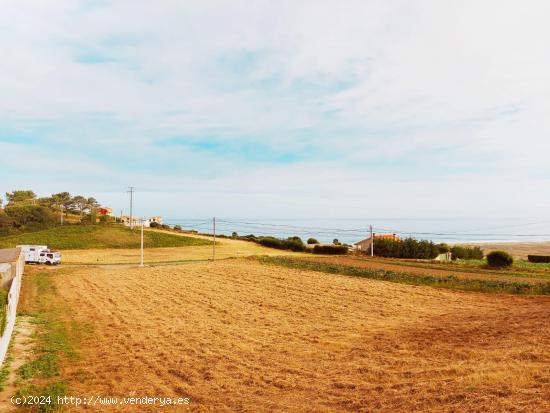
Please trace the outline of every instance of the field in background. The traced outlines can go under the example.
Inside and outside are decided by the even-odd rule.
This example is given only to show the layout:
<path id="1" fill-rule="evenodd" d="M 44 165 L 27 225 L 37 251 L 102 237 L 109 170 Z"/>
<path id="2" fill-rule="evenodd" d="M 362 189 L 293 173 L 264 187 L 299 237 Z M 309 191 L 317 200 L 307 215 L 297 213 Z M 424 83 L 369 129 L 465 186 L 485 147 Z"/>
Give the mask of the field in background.
<path id="1" fill-rule="evenodd" d="M 502 250 L 508 252 L 517 259 L 521 259 L 525 260 L 529 254 L 540 255 L 550 255 L 550 242 L 546 241 L 540 242 L 484 242 L 468 244 L 466 246 L 479 246 L 487 253 L 496 250 Z"/>
<path id="2" fill-rule="evenodd" d="M 546 411 L 550 409 L 550 298 L 476 294 L 413 286 L 265 265 L 253 260 L 227 260 L 218 262 L 147 268 L 51 268 L 59 301 L 65 306 L 64 315 L 76 324 L 93 323 L 94 338 L 81 343 L 81 358 L 62 365 L 63 378 L 68 379 L 68 394 L 146 395 L 190 397 L 192 411 L 311 411 L 322 412 L 345 411 Z M 124 411 L 145 411 L 139 405 Z M 183 411 L 164 407 L 165 411 Z"/>
<path id="3" fill-rule="evenodd" d="M 140 262 L 140 250 L 132 249 L 96 249 L 94 250 L 64 250 L 62 253 L 63 264 L 135 264 Z M 183 248 L 146 248 L 144 251 L 144 262 L 147 264 L 207 260 L 212 259 L 213 249 L 211 244 L 207 246 L 187 246 Z M 290 251 L 271 249 L 252 242 L 240 241 L 225 239 L 220 239 L 216 241 L 216 259 L 232 258 L 239 257 L 246 257 L 256 255 L 266 255 L 270 256 L 277 255 L 289 255 L 296 256 L 305 255 Z"/>
<path id="4" fill-rule="evenodd" d="M 0 248 L 10 248 L 20 244 L 27 244 L 46 245 L 52 249 L 102 249 L 109 248 L 114 249 L 125 248 L 129 249 L 140 248 L 140 229 L 131 230 L 123 225 L 67 225 L 55 227 L 45 230 L 4 237 L 0 237 Z M 211 241 L 195 237 L 182 236 L 176 233 L 147 230 L 144 234 L 144 242 L 149 248 L 211 245 Z"/>

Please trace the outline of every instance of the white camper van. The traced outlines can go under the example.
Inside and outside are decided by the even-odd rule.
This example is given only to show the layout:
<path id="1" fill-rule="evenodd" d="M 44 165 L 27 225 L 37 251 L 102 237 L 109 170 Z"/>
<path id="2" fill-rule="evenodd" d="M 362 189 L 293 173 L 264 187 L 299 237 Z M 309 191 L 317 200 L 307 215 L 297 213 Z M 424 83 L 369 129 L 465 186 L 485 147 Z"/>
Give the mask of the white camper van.
<path id="1" fill-rule="evenodd" d="M 57 252 L 50 251 L 47 246 L 43 245 L 18 245 L 17 247 L 21 248 L 22 252 L 25 257 L 25 262 L 28 263 L 44 264 L 49 265 L 57 265 L 61 263 L 61 254 Z"/>

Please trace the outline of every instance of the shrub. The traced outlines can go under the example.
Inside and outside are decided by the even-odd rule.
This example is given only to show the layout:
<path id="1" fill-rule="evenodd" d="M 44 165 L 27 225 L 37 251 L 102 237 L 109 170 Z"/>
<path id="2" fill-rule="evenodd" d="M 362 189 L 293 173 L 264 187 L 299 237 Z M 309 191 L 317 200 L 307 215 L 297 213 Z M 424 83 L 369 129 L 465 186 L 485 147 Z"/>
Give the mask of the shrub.
<path id="1" fill-rule="evenodd" d="M 174 228 L 174 230 L 178 231 L 182 231 L 182 227 L 179 225 L 175 225 Z"/>
<path id="2" fill-rule="evenodd" d="M 550 263 L 550 256 L 534 255 L 528 255 L 528 261 L 534 263 Z"/>
<path id="3" fill-rule="evenodd" d="M 340 244 L 339 240 L 335 238 L 333 241 L 333 244 L 336 245 L 340 245 Z"/>
<path id="4" fill-rule="evenodd" d="M 59 221 L 59 216 L 52 210 L 46 207 L 36 205 L 24 204 L 19 205 L 7 206 L 4 211 L 7 217 L 3 220 L 7 221 L 10 220 L 13 226 L 17 228 L 31 224 L 37 224 L 44 227 L 47 227 L 56 223 Z"/>
<path id="5" fill-rule="evenodd" d="M 168 230 L 172 228 L 170 226 L 166 224 L 162 224 L 161 227 L 163 229 Z"/>
<path id="6" fill-rule="evenodd" d="M 238 233 L 236 232 L 232 232 L 232 236 L 233 238 L 237 238 L 238 237 Z"/>
<path id="7" fill-rule="evenodd" d="M 325 254 L 338 255 L 347 254 L 348 252 L 348 248 L 347 246 L 339 245 L 315 245 L 313 249 L 313 253 L 316 254 Z"/>
<path id="8" fill-rule="evenodd" d="M 155 222 L 151 222 L 149 226 L 151 227 L 149 228 L 157 228 L 162 226 L 159 223 Z"/>
<path id="9" fill-rule="evenodd" d="M 298 237 L 290 237 L 286 239 L 280 239 L 275 237 L 269 236 L 265 236 L 267 237 L 254 238 L 258 243 L 267 247 L 278 249 L 288 249 L 294 251 L 304 251 L 306 248 L 302 240 Z"/>
<path id="10" fill-rule="evenodd" d="M 409 238 L 403 240 L 383 239 L 374 239 L 374 254 L 383 257 L 419 259 L 433 259 L 439 255 L 439 248 L 433 242 L 425 240 L 418 241 L 417 239 Z"/>
<path id="11" fill-rule="evenodd" d="M 5 210 L 0 209 L 0 229 L 7 229 L 11 228 L 13 224 L 13 220 L 3 211 Z"/>
<path id="12" fill-rule="evenodd" d="M 483 259 L 484 255 L 480 247 L 453 246 L 450 250 L 452 254 L 452 260 L 461 259 L 467 260 L 470 259 Z"/>
<path id="13" fill-rule="evenodd" d="M 448 252 L 450 252 L 451 249 L 449 245 L 445 243 L 436 244 L 440 254 L 444 254 Z"/>
<path id="14" fill-rule="evenodd" d="M 513 260 L 512 256 L 508 253 L 504 251 L 493 251 L 487 255 L 487 261 L 489 266 L 494 267 L 508 267 L 513 264 Z"/>
<path id="15" fill-rule="evenodd" d="M 309 238 L 307 241 L 307 244 L 312 245 L 316 244 L 320 244 L 320 243 L 317 239 L 313 238 Z"/>

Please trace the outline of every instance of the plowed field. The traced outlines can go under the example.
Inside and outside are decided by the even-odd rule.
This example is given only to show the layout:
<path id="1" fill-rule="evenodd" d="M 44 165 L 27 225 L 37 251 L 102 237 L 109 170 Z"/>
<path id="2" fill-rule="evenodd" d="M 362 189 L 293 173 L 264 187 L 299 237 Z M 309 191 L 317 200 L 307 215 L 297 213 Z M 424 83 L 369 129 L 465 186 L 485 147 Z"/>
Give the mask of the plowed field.
<path id="1" fill-rule="evenodd" d="M 137 406 L 120 408 L 116 411 L 302 412 L 439 411 L 550 411 L 550 300 L 546 297 L 520 297 L 494 294 L 464 293 L 263 265 L 253 261 L 241 259 L 153 268 L 54 268 L 57 293 L 68 309 L 67 317 L 79 323 L 92 323 L 95 337 L 82 343 L 81 358 L 64 367 L 63 376 L 84 378 L 70 382 L 70 394 L 128 396 L 181 396 L 190 398 L 190 405 L 176 408 Z M 95 406 L 92 411 L 115 411 L 113 407 Z"/>

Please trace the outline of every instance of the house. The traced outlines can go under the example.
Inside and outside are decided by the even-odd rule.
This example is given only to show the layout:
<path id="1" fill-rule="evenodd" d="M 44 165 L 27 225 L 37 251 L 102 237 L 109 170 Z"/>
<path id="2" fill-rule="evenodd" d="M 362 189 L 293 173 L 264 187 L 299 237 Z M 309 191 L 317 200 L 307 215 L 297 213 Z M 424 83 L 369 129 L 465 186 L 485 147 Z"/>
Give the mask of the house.
<path id="1" fill-rule="evenodd" d="M 442 253 L 437 256 L 434 260 L 436 261 L 445 262 L 451 262 L 452 260 L 452 253 L 450 252 L 445 252 L 447 253 Z"/>
<path id="2" fill-rule="evenodd" d="M 112 208 L 106 207 L 99 207 L 97 210 L 98 214 L 101 216 L 112 216 Z"/>
<path id="3" fill-rule="evenodd" d="M 371 245 L 371 239 L 370 237 L 363 240 L 357 242 L 353 244 L 353 249 L 357 251 L 370 251 Z M 398 238 L 396 234 L 373 234 L 374 238 L 374 240 L 382 239 L 395 240 L 393 241 L 399 240 L 399 236 Z"/>
<path id="4" fill-rule="evenodd" d="M 8 249 L 0 249 L 0 268 L 1 286 L 8 289 L 14 277 L 18 275 L 22 275 L 24 270 L 25 261 L 25 257 L 22 253 L 20 248 L 12 248 Z"/>
<path id="5" fill-rule="evenodd" d="M 157 225 L 162 225 L 163 223 L 162 217 L 160 216 L 154 216 L 150 218 L 149 219 L 149 227 L 152 222 L 159 224 Z"/>
<path id="6" fill-rule="evenodd" d="M 151 223 L 156 223 L 161 226 L 163 221 L 161 216 L 153 216 L 143 221 L 143 226 L 147 228 L 151 226 Z M 122 216 L 120 217 L 121 223 L 122 223 L 127 226 L 130 226 L 130 217 L 128 216 Z M 141 219 L 138 217 L 132 217 L 132 226 L 141 226 Z"/>
<path id="7" fill-rule="evenodd" d="M 120 217 L 121 224 L 122 223 L 127 226 L 131 226 L 130 224 L 132 223 L 132 226 L 137 226 L 141 226 L 141 221 L 139 217 L 137 217 L 133 216 L 130 220 L 130 217 L 124 215 Z M 147 226 L 149 225 L 144 225 Z"/>

